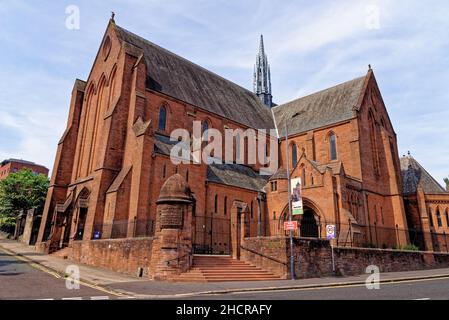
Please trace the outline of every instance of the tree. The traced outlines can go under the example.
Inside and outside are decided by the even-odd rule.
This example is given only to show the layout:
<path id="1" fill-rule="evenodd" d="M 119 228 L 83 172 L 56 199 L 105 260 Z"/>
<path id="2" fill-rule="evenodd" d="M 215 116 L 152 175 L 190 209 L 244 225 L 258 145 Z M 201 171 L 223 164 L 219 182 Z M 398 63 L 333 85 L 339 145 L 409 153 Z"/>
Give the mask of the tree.
<path id="1" fill-rule="evenodd" d="M 0 182 L 0 226 L 5 225 L 11 226 L 14 225 L 17 217 L 22 211 L 26 212 L 27 210 L 32 209 L 42 210 L 44 205 L 49 184 L 49 180 L 46 176 L 41 174 L 37 175 L 28 169 L 24 169 L 10 175 L 5 179 Z"/>

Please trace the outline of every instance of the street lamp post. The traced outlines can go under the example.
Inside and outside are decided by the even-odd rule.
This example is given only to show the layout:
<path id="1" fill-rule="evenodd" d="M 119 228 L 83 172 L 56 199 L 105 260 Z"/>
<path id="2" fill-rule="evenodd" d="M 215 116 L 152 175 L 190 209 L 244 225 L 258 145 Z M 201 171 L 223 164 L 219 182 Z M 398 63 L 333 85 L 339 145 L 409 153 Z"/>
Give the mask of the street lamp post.
<path id="1" fill-rule="evenodd" d="M 289 219 L 290 224 L 293 220 L 292 215 L 291 190 L 291 186 L 290 165 L 289 151 L 288 134 L 288 126 L 289 122 L 287 117 L 285 120 L 285 128 L 286 150 L 286 156 L 287 162 L 286 166 L 288 183 L 288 201 Z M 291 276 L 291 280 L 295 280 L 294 260 L 293 237 L 293 230 L 290 230 L 290 264 Z M 299 113 L 295 113 L 290 120 L 292 120 L 299 115 Z"/>

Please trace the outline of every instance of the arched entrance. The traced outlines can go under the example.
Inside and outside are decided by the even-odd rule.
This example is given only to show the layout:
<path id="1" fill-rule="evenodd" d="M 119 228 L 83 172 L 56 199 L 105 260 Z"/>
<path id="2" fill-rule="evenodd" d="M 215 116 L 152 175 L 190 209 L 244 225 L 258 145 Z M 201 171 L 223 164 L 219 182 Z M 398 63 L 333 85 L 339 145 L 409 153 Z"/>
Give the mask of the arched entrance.
<path id="1" fill-rule="evenodd" d="M 317 222 L 315 213 L 314 213 L 313 209 L 306 207 L 304 207 L 304 213 L 301 219 L 300 220 L 300 233 L 301 237 L 314 238 L 318 238 L 320 237 L 319 230 L 318 222 Z"/>
<path id="2" fill-rule="evenodd" d="M 319 211 L 313 203 L 306 199 L 303 199 L 303 205 L 304 215 L 297 215 L 292 217 L 294 221 L 298 221 L 298 229 L 293 235 L 306 238 L 322 238 L 321 226 L 322 228 L 322 222 L 320 216 Z M 288 206 L 286 206 L 280 218 L 279 224 L 280 232 L 288 235 L 288 232 L 285 232 L 283 228 L 284 226 L 284 222 L 288 221 L 289 217 Z"/>

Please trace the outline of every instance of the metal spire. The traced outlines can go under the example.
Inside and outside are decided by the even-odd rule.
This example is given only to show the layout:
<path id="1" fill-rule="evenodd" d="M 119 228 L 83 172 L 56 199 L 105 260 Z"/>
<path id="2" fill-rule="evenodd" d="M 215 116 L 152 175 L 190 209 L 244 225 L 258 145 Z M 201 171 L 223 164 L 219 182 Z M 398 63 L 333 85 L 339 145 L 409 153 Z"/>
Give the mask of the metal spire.
<path id="1" fill-rule="evenodd" d="M 256 61 L 254 73 L 254 93 L 257 94 L 262 102 L 269 107 L 272 107 L 271 81 L 270 67 L 268 63 L 267 57 L 265 53 L 263 35 L 261 35 L 260 40 L 259 52 L 256 58 Z"/>

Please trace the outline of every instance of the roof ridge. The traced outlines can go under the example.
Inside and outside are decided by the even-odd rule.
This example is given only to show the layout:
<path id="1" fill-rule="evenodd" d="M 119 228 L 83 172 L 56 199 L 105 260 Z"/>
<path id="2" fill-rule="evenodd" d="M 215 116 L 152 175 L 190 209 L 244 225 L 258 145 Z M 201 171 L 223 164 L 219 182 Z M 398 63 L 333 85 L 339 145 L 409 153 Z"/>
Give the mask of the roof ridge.
<path id="1" fill-rule="evenodd" d="M 257 97 L 255 93 L 248 89 L 228 79 L 227 79 L 220 75 L 207 69 L 204 67 L 185 58 L 169 50 L 164 48 L 145 38 L 131 31 L 120 26 L 116 25 L 117 28 L 122 30 L 134 36 L 139 38 L 141 40 L 169 54 L 190 64 L 195 67 L 199 68 L 206 72 L 227 82 Z M 125 41 L 126 43 L 126 40 L 122 40 Z"/>
<path id="2" fill-rule="evenodd" d="M 321 90 L 317 91 L 295 99 L 274 107 L 271 109 L 277 109 L 284 106 L 297 101 L 316 95 L 320 94 L 326 91 L 348 84 L 357 80 L 365 79 L 366 77 L 366 75 L 358 77 L 352 79 L 335 85 Z"/>

